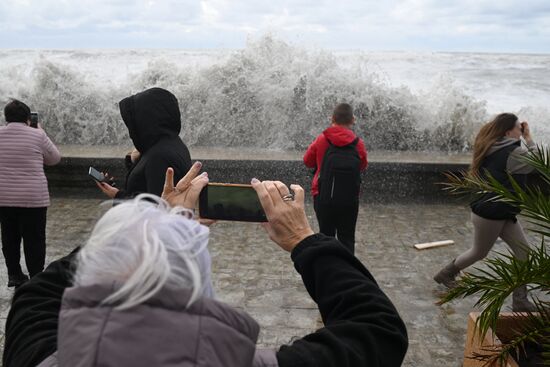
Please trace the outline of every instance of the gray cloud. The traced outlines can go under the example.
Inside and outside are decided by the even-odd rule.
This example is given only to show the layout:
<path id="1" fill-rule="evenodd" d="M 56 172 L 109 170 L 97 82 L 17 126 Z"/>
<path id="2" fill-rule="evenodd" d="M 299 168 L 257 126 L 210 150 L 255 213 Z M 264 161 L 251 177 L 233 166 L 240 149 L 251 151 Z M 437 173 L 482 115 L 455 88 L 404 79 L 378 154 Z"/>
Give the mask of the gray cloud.
<path id="1" fill-rule="evenodd" d="M 361 0 L 338 2 L 323 0 L 238 1 L 220 0 L 185 1 L 169 0 L 83 0 L 76 2 L 49 0 L 29 0 L 0 3 L 0 30 L 4 35 L 0 41 L 0 47 L 16 48 L 55 47 L 242 47 L 247 37 L 271 32 L 291 41 L 309 43 L 328 48 L 343 48 L 478 51 L 517 51 L 550 52 L 550 2 L 541 0 L 502 0 L 498 2 L 486 0 L 441 1 L 437 0 L 395 0 L 385 1 Z"/>

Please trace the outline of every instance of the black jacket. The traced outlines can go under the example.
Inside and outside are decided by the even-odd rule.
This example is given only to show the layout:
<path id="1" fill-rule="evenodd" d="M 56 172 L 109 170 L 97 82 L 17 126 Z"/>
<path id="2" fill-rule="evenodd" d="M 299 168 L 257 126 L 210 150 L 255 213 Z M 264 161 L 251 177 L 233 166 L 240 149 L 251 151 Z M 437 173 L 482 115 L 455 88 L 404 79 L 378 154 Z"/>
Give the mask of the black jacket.
<path id="1" fill-rule="evenodd" d="M 78 249 L 65 257 L 51 263 L 43 272 L 38 274 L 15 291 L 5 327 L 5 341 L 3 355 L 3 367 L 33 367 L 37 365 L 57 350 L 57 329 L 62 297 L 64 290 L 72 285 L 73 261 Z"/>
<path id="2" fill-rule="evenodd" d="M 391 302 L 380 289 L 367 269 L 335 239 L 321 234 L 316 234 L 305 239 L 291 252 L 296 269 L 301 275 L 308 292 L 318 305 L 325 327 L 287 346 L 281 347 L 277 354 L 279 367 L 323 367 L 400 366 L 406 353 L 408 342 L 406 328 Z M 74 253 L 50 264 L 44 272 L 37 275 L 17 290 L 7 319 L 3 360 L 4 366 L 30 367 L 39 363 L 57 350 L 57 328 L 62 296 L 65 288 L 71 286 L 70 277 Z"/>
<path id="3" fill-rule="evenodd" d="M 480 177 L 487 179 L 489 175 L 500 183 L 508 190 L 513 193 L 514 189 L 510 180 L 510 175 L 522 189 L 526 187 L 527 175 L 533 169 L 523 167 L 520 156 L 528 151 L 526 149 L 522 153 L 521 141 L 517 139 L 506 138 L 498 141 L 492 146 L 488 154 L 484 159 L 480 167 Z M 516 220 L 516 215 L 521 211 L 518 207 L 495 199 L 498 194 L 492 193 L 486 193 L 477 198 L 470 203 L 470 207 L 475 214 L 486 219 L 499 220 Z"/>
<path id="4" fill-rule="evenodd" d="M 163 188 L 166 169 L 170 167 L 174 168 L 174 177 L 176 182 L 184 176 L 191 167 L 191 159 L 188 149 L 179 137 L 181 126 L 181 117 L 177 99 L 172 93 L 160 88 L 152 88 L 124 99 L 119 104 L 122 118 L 128 129 L 131 139 L 141 155 L 140 159 L 130 169 L 126 178 L 125 190 L 119 191 L 116 198 L 121 199 L 135 196 L 140 193 L 150 193 L 160 196 Z"/>
<path id="5" fill-rule="evenodd" d="M 334 238 L 319 233 L 305 239 L 291 252 L 296 270 L 301 274 L 306 289 L 319 308 L 325 327 L 296 341 L 291 345 L 281 347 L 276 356 L 280 367 L 363 367 L 400 366 L 406 353 L 408 342 L 407 332 L 404 324 L 392 303 L 378 286 L 372 276 L 359 260 Z"/>

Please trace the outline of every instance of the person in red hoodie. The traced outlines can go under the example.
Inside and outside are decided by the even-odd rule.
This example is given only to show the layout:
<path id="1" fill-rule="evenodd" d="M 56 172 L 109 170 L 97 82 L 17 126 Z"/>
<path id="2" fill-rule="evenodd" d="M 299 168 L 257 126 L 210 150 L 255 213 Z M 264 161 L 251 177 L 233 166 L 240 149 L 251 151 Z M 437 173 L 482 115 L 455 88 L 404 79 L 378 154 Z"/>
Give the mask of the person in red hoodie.
<path id="1" fill-rule="evenodd" d="M 335 107 L 331 121 L 331 125 L 318 136 L 308 148 L 303 158 L 305 165 L 310 168 L 315 168 L 311 191 L 314 199 L 314 206 L 321 233 L 335 237 L 354 254 L 355 232 L 359 203 L 359 192 L 360 178 L 359 173 L 368 167 L 367 154 L 363 140 L 357 137 L 352 130 L 355 120 L 352 106 L 346 103 L 341 103 Z M 344 174 L 344 181 L 339 181 L 338 173 L 329 172 L 332 170 L 340 172 L 338 165 L 351 171 Z M 357 177 L 351 183 L 349 177 Z M 331 160 L 328 165 L 325 160 Z"/>

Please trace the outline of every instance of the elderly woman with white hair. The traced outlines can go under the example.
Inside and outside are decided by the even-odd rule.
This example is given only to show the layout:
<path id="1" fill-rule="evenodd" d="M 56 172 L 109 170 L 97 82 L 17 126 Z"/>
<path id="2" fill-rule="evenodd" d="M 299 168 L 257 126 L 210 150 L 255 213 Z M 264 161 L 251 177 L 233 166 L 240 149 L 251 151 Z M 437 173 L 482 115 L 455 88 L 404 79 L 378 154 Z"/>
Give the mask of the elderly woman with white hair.
<path id="1" fill-rule="evenodd" d="M 144 195 L 111 208 L 97 223 L 87 243 L 79 250 L 55 262 L 16 292 L 7 321 L 3 366 L 79 366 L 83 367 L 102 366 L 212 366 L 400 366 L 407 348 L 406 329 L 395 308 L 363 265 L 335 239 L 312 231 L 304 211 L 304 192 L 300 186 L 290 186 L 295 193 L 295 201 L 285 201 L 282 197 L 289 194 L 289 188 L 280 182 L 252 180 L 269 222 L 265 227 L 271 239 L 283 249 L 290 252 L 295 268 L 301 275 L 308 292 L 319 307 L 325 327 L 277 350 L 256 349 L 259 325 L 250 316 L 215 299 L 210 278 L 210 256 L 207 248 L 209 229 L 194 219 L 192 212 L 201 190 L 208 182 L 207 173 L 200 174 L 201 164 L 196 162 L 187 175 L 174 187 L 172 169 L 167 170 L 163 199 L 150 195 Z"/>

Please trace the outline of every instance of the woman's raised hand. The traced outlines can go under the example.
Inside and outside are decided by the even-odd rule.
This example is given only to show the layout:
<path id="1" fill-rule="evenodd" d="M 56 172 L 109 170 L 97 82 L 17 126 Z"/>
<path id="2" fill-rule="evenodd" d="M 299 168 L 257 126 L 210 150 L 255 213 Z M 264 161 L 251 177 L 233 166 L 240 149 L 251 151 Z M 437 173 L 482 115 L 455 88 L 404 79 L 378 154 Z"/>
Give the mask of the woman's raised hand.
<path id="1" fill-rule="evenodd" d="M 291 185 L 290 187 L 295 194 L 292 196 L 288 187 L 280 181 L 265 181 L 261 182 L 254 178 L 251 183 L 258 195 L 259 199 L 266 214 L 268 221 L 264 226 L 269 235 L 272 240 L 285 250 L 291 252 L 297 244 L 314 233 L 310 226 L 305 213 L 304 204 L 304 191 L 302 187 L 298 185 Z"/>
<path id="2" fill-rule="evenodd" d="M 161 196 L 165 200 L 172 206 L 180 206 L 184 208 L 192 210 L 195 209 L 201 191 L 208 183 L 208 176 L 206 172 L 199 174 L 202 167 L 201 162 L 195 162 L 185 176 L 174 186 L 174 171 L 172 168 L 168 168 L 166 172 L 164 188 Z"/>
<path id="3" fill-rule="evenodd" d="M 525 140 L 531 139 L 531 137 L 529 125 L 527 121 L 523 121 L 522 123 L 521 121 L 522 132 L 522 136 L 523 136 Z"/>

